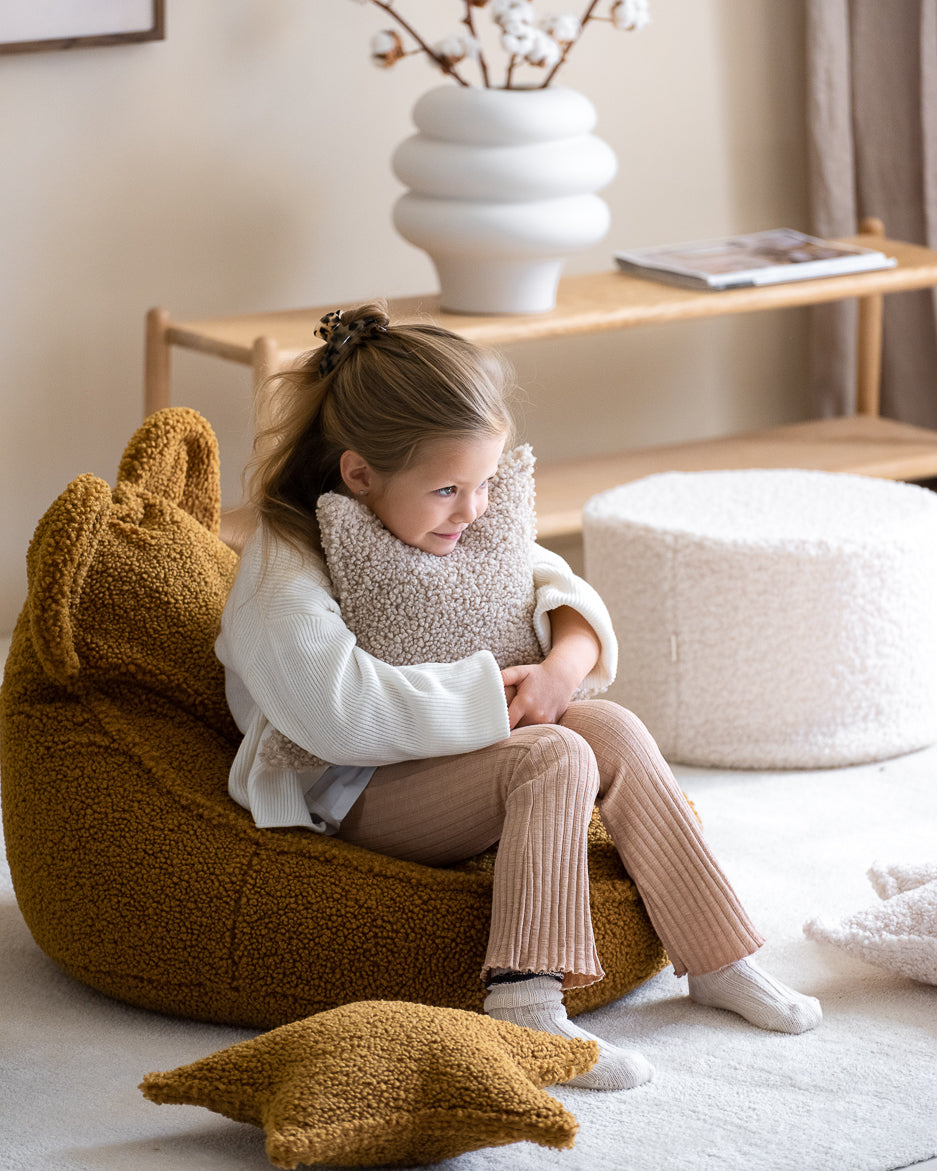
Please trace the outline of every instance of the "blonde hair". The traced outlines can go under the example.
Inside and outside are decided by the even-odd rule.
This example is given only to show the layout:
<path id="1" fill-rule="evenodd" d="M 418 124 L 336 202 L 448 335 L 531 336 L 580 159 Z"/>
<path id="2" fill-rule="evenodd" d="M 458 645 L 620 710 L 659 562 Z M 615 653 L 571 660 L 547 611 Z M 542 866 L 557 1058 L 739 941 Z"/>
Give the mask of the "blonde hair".
<path id="1" fill-rule="evenodd" d="M 332 341 L 304 355 L 294 368 L 275 374 L 260 394 L 268 417 L 258 421 L 253 459 L 247 469 L 248 497 L 262 525 L 297 548 L 322 552 L 315 506 L 320 495 L 344 487 L 339 464 L 343 451 L 355 451 L 378 473 L 391 476 L 415 464 L 422 446 L 430 440 L 513 435 L 513 421 L 505 398 L 514 380 L 511 366 L 501 355 L 430 323 L 391 325 L 382 304 L 367 304 L 341 314 L 341 346 Z"/>

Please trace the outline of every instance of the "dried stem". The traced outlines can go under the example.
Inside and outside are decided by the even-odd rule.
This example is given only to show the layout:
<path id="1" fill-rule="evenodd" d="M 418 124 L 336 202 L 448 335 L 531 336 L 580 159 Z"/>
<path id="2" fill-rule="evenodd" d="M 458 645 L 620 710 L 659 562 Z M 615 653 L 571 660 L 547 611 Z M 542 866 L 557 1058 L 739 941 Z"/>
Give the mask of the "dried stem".
<path id="1" fill-rule="evenodd" d="M 467 28 L 469 33 L 477 42 L 478 40 L 474 23 L 473 6 L 470 0 L 465 0 L 465 14 L 463 21 Z M 485 88 L 490 88 L 490 84 L 487 65 L 483 51 L 479 47 L 478 62 L 483 82 Z"/>
<path id="2" fill-rule="evenodd" d="M 594 19 L 594 12 L 599 0 L 590 0 L 580 21 L 580 28 L 576 38 L 565 45 L 560 58 L 547 75 L 540 88 L 548 87 L 556 73 L 564 64 L 570 51 L 581 37 L 589 20 Z"/>

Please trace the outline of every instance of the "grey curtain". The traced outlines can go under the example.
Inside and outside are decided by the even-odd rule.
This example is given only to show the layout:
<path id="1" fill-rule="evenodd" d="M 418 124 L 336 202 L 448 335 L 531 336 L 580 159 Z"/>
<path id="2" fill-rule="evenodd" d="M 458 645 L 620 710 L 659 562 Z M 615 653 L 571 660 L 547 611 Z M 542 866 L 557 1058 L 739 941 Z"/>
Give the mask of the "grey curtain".
<path id="1" fill-rule="evenodd" d="M 886 236 L 937 247 L 937 0 L 807 0 L 807 107 L 812 231 L 823 236 L 854 235 L 863 216 L 877 216 L 884 221 Z M 895 294 L 885 298 L 882 403 L 883 415 L 924 426 L 937 427 L 937 298 L 932 290 Z M 818 413 L 828 416 L 853 412 L 855 401 L 855 305 L 833 305 L 813 309 L 811 351 L 813 383 Z"/>

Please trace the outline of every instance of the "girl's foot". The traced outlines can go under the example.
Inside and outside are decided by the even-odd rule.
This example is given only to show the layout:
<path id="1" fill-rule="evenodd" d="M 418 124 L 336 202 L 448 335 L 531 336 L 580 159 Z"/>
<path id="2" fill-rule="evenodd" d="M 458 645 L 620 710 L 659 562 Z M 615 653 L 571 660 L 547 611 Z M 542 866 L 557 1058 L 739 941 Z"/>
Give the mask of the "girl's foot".
<path id="1" fill-rule="evenodd" d="M 760 1028 L 792 1034 L 799 1034 L 815 1028 L 822 1021 L 822 1011 L 819 1003 L 815 998 L 801 994 L 789 988 L 760 969 L 750 957 L 713 972 L 699 976 L 689 975 L 689 996 L 697 1003 L 734 1012 Z"/>
<path id="2" fill-rule="evenodd" d="M 484 1004 L 484 1013 L 496 1019 L 509 1021 L 517 1025 L 564 1037 L 597 1041 L 599 1048 L 599 1059 L 591 1069 L 568 1082 L 572 1086 L 600 1090 L 627 1090 L 650 1081 L 654 1070 L 641 1054 L 610 1045 L 570 1022 L 564 1006 L 560 979 L 551 975 L 540 975 L 532 978 L 492 985 Z"/>

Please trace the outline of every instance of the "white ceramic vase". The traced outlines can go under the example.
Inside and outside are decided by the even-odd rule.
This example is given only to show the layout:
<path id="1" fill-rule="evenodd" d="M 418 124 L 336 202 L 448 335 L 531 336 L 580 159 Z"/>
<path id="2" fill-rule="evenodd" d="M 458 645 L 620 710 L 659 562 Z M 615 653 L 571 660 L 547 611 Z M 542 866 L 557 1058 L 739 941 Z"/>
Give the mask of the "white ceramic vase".
<path id="1" fill-rule="evenodd" d="M 428 252 L 437 270 L 443 308 L 452 312 L 496 314 L 545 312 L 554 307 L 558 281 L 566 255 L 598 243 L 609 230 L 609 210 L 596 193 L 613 179 L 618 165 L 610 147 L 590 133 L 597 119 L 593 105 L 581 93 L 565 88 L 506 90 L 444 85 L 427 92 L 416 103 L 412 118 L 419 132 L 402 143 L 393 155 L 394 174 L 410 189 L 394 205 L 394 225 L 403 237 Z"/>

